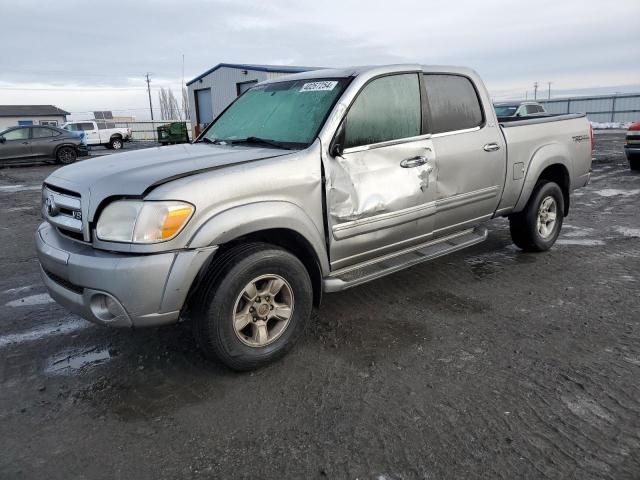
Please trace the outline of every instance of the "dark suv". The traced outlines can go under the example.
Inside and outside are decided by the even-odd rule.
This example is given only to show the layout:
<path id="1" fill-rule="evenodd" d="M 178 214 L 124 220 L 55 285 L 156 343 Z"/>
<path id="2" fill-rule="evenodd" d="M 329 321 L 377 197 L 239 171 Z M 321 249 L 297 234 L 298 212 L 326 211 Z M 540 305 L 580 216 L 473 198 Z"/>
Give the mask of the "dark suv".
<path id="1" fill-rule="evenodd" d="M 60 163 L 65 164 L 73 163 L 77 158 L 88 154 L 88 150 L 80 138 L 75 134 L 59 128 L 50 126 L 16 126 L 0 131 L 0 164 L 20 162 L 31 159 L 43 159 L 47 158 L 54 159 Z"/>

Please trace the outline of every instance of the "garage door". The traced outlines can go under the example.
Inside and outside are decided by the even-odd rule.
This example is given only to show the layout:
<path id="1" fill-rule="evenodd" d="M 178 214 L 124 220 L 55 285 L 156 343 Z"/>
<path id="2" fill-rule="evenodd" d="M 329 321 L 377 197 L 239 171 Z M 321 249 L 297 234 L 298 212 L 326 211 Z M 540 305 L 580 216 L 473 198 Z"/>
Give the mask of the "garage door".
<path id="1" fill-rule="evenodd" d="M 197 122 L 199 126 L 203 128 L 213 121 L 213 116 L 211 94 L 211 89 L 201 89 L 195 91 L 196 107 Z"/>

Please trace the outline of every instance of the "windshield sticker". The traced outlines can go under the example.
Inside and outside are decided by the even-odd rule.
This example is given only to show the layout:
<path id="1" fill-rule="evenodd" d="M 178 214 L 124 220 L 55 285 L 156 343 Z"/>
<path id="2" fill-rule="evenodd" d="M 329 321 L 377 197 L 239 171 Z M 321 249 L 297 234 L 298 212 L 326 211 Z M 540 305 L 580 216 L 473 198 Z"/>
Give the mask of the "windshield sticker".
<path id="1" fill-rule="evenodd" d="M 315 82 L 305 83 L 300 90 L 300 92 L 321 91 L 329 91 L 333 90 L 338 83 L 337 81 L 321 81 Z"/>

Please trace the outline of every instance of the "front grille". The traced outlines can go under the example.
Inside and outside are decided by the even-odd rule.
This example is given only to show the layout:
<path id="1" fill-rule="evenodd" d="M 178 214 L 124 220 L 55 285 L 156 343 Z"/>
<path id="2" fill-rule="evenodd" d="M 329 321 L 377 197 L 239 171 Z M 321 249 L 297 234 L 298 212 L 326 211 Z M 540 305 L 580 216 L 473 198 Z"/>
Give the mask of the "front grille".
<path id="1" fill-rule="evenodd" d="M 45 269 L 43 269 L 45 273 L 51 280 L 65 288 L 74 292 L 78 294 L 82 294 L 84 290 L 83 288 L 72 283 L 60 277 Z"/>
<path id="2" fill-rule="evenodd" d="M 42 192 L 42 214 L 45 219 L 59 230 L 63 234 L 73 239 L 83 241 L 89 241 L 85 237 L 81 201 L 81 197 L 79 193 L 48 184 L 44 184 Z"/>

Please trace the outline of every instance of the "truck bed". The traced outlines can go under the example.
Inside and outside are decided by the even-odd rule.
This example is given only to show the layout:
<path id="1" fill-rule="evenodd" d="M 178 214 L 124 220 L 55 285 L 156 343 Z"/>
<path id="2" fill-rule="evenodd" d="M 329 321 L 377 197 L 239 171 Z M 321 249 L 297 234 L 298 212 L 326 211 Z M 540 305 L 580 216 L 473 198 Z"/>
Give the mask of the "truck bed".
<path id="1" fill-rule="evenodd" d="M 530 168 L 539 164 L 544 157 L 543 163 L 549 162 L 556 163 L 561 159 L 566 159 L 565 165 L 571 178 L 571 184 L 567 186 L 569 191 L 585 185 L 589 179 L 591 164 L 590 126 L 585 114 L 562 114 L 556 115 L 533 116 L 528 118 L 509 119 L 497 118 L 507 146 L 507 176 L 503 196 L 497 214 L 507 214 L 513 211 L 520 211 L 534 186 L 530 183 L 536 181 L 538 175 L 530 175 Z"/>

